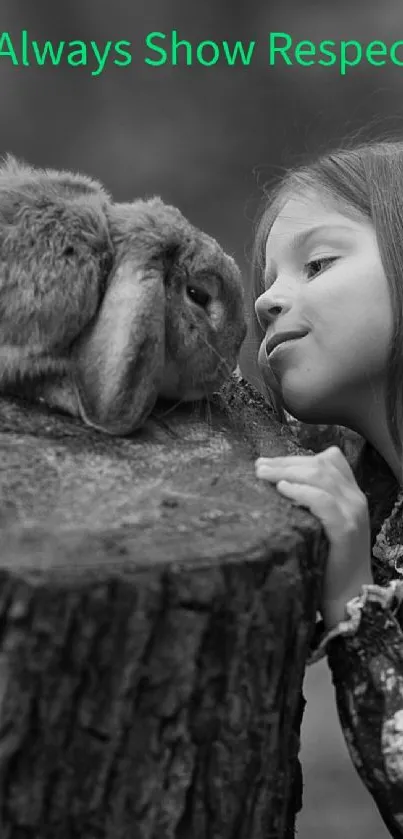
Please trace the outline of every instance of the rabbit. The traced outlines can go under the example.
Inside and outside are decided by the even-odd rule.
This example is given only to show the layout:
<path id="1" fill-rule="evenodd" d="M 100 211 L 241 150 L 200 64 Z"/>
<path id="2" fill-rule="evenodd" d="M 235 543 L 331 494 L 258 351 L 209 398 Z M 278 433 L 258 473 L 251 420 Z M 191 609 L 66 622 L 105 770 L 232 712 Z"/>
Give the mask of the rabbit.
<path id="1" fill-rule="evenodd" d="M 159 196 L 117 204 L 101 183 L 80 173 L 35 168 L 8 154 L 0 167 L 0 391 L 24 396 L 81 418 L 86 425 L 112 435 L 127 436 L 142 427 L 159 397 L 177 401 L 199 400 L 218 390 L 234 369 L 247 331 L 243 288 L 238 265 L 211 236 L 192 225 L 177 208 L 166 204 Z"/>

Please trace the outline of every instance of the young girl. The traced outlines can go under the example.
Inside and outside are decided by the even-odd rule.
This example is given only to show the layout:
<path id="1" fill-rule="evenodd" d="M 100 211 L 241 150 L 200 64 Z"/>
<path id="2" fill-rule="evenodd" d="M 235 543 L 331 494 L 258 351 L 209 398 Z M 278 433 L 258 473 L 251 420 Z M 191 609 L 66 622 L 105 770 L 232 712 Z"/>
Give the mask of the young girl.
<path id="1" fill-rule="evenodd" d="M 315 163 L 289 171 L 272 192 L 258 228 L 254 256 L 254 332 L 260 346 L 257 362 L 263 388 L 303 443 L 315 451 L 315 455 L 261 458 L 256 463 L 256 476 L 274 483 L 282 494 L 311 510 L 321 520 L 329 538 L 329 551 L 321 607 L 322 619 L 310 662 L 327 654 L 333 678 L 340 721 L 353 763 L 374 799 L 392 837 L 403 836 L 403 143 L 377 142 L 324 154 Z M 348 455 L 349 428 L 363 444 L 354 465 Z M 330 425 L 339 433 L 335 446 L 328 443 Z"/>

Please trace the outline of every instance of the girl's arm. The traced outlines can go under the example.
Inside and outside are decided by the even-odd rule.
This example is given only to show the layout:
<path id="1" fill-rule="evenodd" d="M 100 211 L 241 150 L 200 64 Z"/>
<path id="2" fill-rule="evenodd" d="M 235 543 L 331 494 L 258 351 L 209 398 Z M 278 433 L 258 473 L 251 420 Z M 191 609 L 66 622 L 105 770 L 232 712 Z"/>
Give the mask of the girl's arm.
<path id="1" fill-rule="evenodd" d="M 363 585 L 362 593 L 341 605 L 339 618 L 326 627 L 323 620 L 318 622 L 309 665 L 327 655 L 335 691 L 338 713 L 344 736 L 353 764 L 378 807 L 380 814 L 392 837 L 403 838 L 403 538 L 403 492 L 399 496 L 390 515 L 390 481 L 386 473 L 385 483 L 381 485 L 382 476 L 381 463 L 369 463 L 368 470 L 376 472 L 377 493 L 381 501 L 373 506 L 373 540 L 372 559 L 374 584 Z M 321 452 L 331 445 L 338 445 L 354 471 L 359 461 L 366 441 L 344 427 L 304 424 L 287 415 L 287 421 L 294 435 L 302 445 L 316 452 Z M 375 542 L 375 536 L 387 510 L 389 514 Z"/>

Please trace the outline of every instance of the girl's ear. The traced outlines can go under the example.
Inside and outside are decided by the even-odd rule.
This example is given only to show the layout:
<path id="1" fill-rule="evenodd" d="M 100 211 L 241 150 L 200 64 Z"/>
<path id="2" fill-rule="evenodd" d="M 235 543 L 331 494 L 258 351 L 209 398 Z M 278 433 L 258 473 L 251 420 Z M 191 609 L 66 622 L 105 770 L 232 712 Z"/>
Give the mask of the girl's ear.
<path id="1" fill-rule="evenodd" d="M 156 401 L 163 375 L 165 359 L 165 295 L 163 266 L 155 263 L 147 267 L 137 258 L 126 256 L 111 275 L 101 306 L 92 322 L 74 345 L 72 377 L 78 400 L 81 416 L 88 425 L 113 435 L 127 435 L 140 426 L 150 413 Z"/>

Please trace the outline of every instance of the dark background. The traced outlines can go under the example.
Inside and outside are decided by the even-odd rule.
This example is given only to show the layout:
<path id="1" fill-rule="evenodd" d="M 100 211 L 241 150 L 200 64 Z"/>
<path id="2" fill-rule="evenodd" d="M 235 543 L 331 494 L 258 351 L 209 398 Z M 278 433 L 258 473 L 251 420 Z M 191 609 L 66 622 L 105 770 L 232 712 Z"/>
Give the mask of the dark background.
<path id="1" fill-rule="evenodd" d="M 355 39 L 365 44 L 373 40 L 392 42 L 403 37 L 403 9 L 401 1 L 359 0 L 241 2 L 237 0 L 204 0 L 198 4 L 184 0 L 104 0 L 72 0 L 64 1 L 0 0 L 0 31 L 8 31 L 17 49 L 23 28 L 31 40 L 95 40 L 100 47 L 106 41 L 131 40 L 134 59 L 129 67 L 116 67 L 109 60 L 102 74 L 93 78 L 94 60 L 87 67 L 13 66 L 10 59 L 0 56 L 0 154 L 9 151 L 36 165 L 78 169 L 101 179 L 119 201 L 156 193 L 178 206 L 192 221 L 217 238 L 240 263 L 248 285 L 248 260 L 253 237 L 253 222 L 264 182 L 304 154 L 325 149 L 358 131 L 362 138 L 403 134 L 403 66 L 373 67 L 364 62 L 341 77 L 336 67 L 268 66 L 266 45 L 269 31 L 286 31 L 296 40 Z M 380 839 L 387 836 L 371 800 L 352 767 L 340 731 L 326 662 L 309 669 L 306 684 L 308 704 L 304 722 L 302 756 L 305 781 L 304 811 L 299 820 L 299 839 L 338 839 L 347 833 L 357 839 Z M 250 67 L 229 67 L 223 62 L 210 67 L 191 65 L 151 67 L 144 64 L 144 38 L 150 31 L 172 31 L 195 44 L 204 39 L 258 41 Z M 251 359 L 256 350 L 247 338 L 240 358 L 243 373 L 253 381 Z"/>

